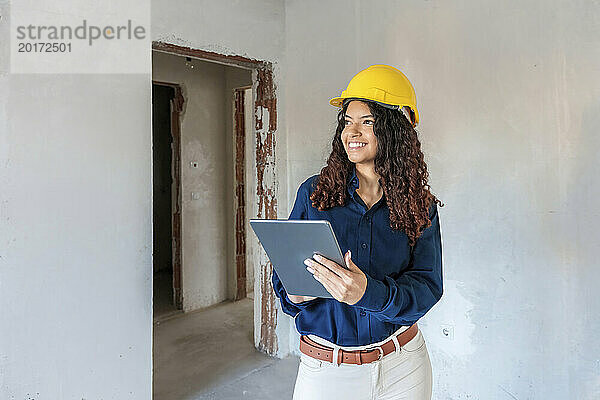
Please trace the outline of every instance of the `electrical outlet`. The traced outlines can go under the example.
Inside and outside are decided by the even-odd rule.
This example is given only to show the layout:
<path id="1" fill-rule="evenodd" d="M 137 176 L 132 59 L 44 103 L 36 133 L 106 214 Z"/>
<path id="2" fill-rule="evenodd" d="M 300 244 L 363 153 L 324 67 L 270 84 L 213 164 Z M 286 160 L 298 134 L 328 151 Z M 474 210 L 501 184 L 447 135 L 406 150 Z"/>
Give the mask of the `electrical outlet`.
<path id="1" fill-rule="evenodd" d="M 452 340 L 454 339 L 454 326 L 449 324 L 441 324 L 440 327 L 440 331 L 443 337 Z"/>

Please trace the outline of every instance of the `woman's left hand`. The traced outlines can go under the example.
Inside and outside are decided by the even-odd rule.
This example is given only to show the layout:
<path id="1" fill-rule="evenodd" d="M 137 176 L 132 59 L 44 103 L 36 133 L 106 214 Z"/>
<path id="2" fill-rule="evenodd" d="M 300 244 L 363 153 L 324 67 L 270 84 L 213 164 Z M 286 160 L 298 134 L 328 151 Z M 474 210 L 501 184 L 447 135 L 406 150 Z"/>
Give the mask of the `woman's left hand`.
<path id="1" fill-rule="evenodd" d="M 344 258 L 348 269 L 344 268 L 335 262 L 317 254 L 313 255 L 313 258 L 307 259 L 303 262 L 307 265 L 307 270 L 312 273 L 314 278 L 321 283 L 336 300 L 352 305 L 359 301 L 365 292 L 367 284 L 367 277 L 351 259 L 351 257 L 349 249 Z"/>

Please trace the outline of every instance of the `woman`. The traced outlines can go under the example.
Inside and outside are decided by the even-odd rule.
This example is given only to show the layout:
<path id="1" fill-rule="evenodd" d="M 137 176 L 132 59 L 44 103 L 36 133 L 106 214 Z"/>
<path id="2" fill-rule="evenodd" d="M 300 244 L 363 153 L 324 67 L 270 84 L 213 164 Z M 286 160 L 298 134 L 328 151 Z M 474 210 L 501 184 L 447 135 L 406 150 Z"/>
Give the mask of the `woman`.
<path id="1" fill-rule="evenodd" d="M 330 103 L 341 108 L 338 114 L 338 123 L 327 164 L 318 175 L 313 175 L 301 184 L 289 219 L 322 219 L 330 221 L 341 248 L 346 250 L 344 267 L 317 254 L 305 261 L 307 271 L 327 289 L 334 299 L 288 295 L 274 270 L 272 282 L 284 312 L 294 317 L 300 340 L 301 360 L 294 390 L 294 399 L 431 399 L 432 373 L 430 360 L 423 336 L 415 323 L 442 297 L 442 250 L 436 197 L 428 190 L 428 173 L 415 128 L 418 122 L 415 93 L 408 79 L 398 69 L 383 65 L 374 65 L 358 73 L 339 97 L 331 99 Z"/>

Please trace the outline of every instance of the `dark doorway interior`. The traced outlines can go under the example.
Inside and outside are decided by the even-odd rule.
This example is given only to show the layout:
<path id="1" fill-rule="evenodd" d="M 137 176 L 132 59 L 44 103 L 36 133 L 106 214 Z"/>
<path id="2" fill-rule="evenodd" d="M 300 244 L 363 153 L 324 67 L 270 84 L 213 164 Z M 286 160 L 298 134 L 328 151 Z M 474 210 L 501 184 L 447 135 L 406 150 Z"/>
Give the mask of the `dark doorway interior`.
<path id="1" fill-rule="evenodd" d="M 155 318 L 177 310 L 174 300 L 173 281 L 173 232 L 172 225 L 173 203 L 172 150 L 173 136 L 171 130 L 172 123 L 171 118 L 171 102 L 175 95 L 175 89 L 169 86 L 153 84 L 152 102 L 153 110 L 153 242 L 154 300 L 154 314 Z"/>

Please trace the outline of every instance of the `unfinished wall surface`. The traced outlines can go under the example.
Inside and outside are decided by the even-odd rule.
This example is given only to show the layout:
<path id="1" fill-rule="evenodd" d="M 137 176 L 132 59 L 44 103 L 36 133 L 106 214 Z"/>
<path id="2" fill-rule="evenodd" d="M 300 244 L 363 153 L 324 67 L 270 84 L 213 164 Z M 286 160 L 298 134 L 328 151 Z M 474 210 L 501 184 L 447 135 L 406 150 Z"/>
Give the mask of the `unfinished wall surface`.
<path id="1" fill-rule="evenodd" d="M 600 195 L 599 176 L 600 83 L 599 2 L 517 1 L 382 1 L 287 1 L 285 82 L 288 147 L 290 204 L 300 181 L 319 170 L 329 149 L 335 120 L 335 110 L 327 101 L 338 95 L 355 73 L 372 64 L 391 64 L 404 71 L 415 86 L 421 121 L 418 129 L 431 176 L 432 191 L 447 205 L 440 209 L 444 252 L 445 293 L 442 300 L 420 322 L 434 363 L 434 399 L 600 399 L 600 312 L 599 296 L 600 276 L 596 259 L 600 245 L 595 227 L 600 222 L 596 198 Z M 454 326 L 454 340 L 441 337 L 441 324 Z M 341 20 L 350 29 L 339 29 Z"/>
<path id="2" fill-rule="evenodd" d="M 13 75 L 0 77 L 0 97 L 7 100 L 1 109 L 0 148 L 1 215 L 0 244 L 0 377 L 0 398 L 76 398 L 150 398 L 152 317 L 151 131 L 149 75 L 80 75 Z"/>
<path id="3" fill-rule="evenodd" d="M 148 40 L 146 74 L 9 74 L 7 1 L 0 4 L 0 209 L 0 399 L 151 399 L 152 382 L 152 209 L 150 45 Z M 103 61 L 117 65 L 133 61 L 126 53 L 113 59 L 106 57 Z M 111 10 L 119 14 L 120 5 L 111 2 Z M 95 16 L 92 6 L 88 15 Z"/>
<path id="4" fill-rule="evenodd" d="M 179 1 L 175 7 L 172 2 L 164 0 L 152 0 L 152 39 L 178 45 L 230 55 L 238 55 L 256 59 L 273 61 L 279 60 L 283 52 L 284 1 L 278 0 L 235 1 L 227 2 L 215 0 L 189 0 Z"/>

